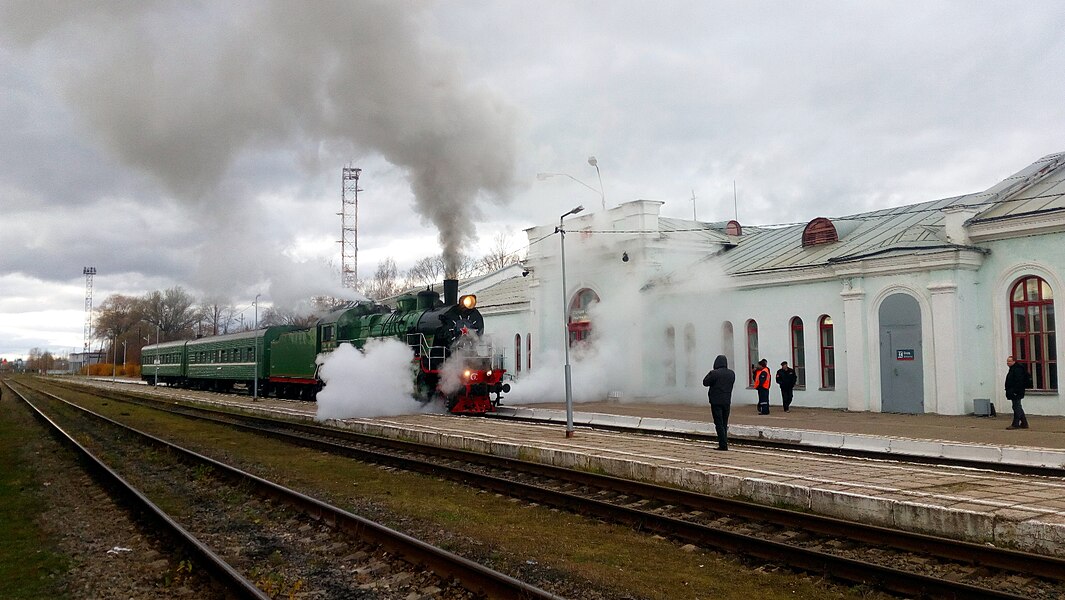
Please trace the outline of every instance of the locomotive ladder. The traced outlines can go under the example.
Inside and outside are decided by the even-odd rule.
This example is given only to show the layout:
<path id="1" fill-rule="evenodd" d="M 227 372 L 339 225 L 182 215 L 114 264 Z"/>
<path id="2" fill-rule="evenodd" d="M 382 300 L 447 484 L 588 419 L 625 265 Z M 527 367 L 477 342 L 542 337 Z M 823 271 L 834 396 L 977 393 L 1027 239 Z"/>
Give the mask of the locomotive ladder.
<path id="1" fill-rule="evenodd" d="M 427 341 L 424 334 L 420 333 L 415 333 L 406 335 L 406 341 L 408 345 L 415 353 L 419 357 L 427 360 L 427 367 L 430 371 L 438 369 L 446 359 L 446 348 L 442 346 L 430 346 Z"/>

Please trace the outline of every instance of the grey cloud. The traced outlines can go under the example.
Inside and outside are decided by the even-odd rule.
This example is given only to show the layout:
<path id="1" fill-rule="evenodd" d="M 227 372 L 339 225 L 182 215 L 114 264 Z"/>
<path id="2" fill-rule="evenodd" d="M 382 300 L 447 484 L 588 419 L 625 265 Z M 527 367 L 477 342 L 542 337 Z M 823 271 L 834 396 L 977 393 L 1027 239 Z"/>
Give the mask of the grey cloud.
<path id="1" fill-rule="evenodd" d="M 518 114 L 497 92 L 466 83 L 457 56 L 425 32 L 429 12 L 419 6 L 382 1 L 294 3 L 281 1 L 231 3 L 212 8 L 161 2 L 124 13 L 127 4 L 105 4 L 106 9 L 61 17 L 47 8 L 33 9 L 21 2 L 5 28 L 20 42 L 54 46 L 56 54 L 74 52 L 69 40 L 84 40 L 90 33 L 101 41 L 75 59 L 61 61 L 55 73 L 67 99 L 99 140 L 120 160 L 154 176 L 180 198 L 221 200 L 217 189 L 231 167 L 246 154 L 303 144 L 308 140 L 335 140 L 351 154 L 375 152 L 408 172 L 420 215 L 437 226 L 445 252 L 456 253 L 474 236 L 483 201 L 506 202 L 512 189 Z M 328 156 L 333 167 L 347 157 Z M 51 33 L 77 34 L 52 40 Z M 110 22 L 102 17 L 116 14 L 123 16 Z"/>

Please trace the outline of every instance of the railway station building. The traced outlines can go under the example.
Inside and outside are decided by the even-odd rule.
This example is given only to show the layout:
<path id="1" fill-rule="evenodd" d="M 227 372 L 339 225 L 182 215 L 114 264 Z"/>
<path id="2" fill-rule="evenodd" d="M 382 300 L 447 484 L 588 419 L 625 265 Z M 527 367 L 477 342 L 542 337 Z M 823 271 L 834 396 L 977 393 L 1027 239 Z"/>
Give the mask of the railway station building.
<path id="1" fill-rule="evenodd" d="M 1059 388 L 1057 361 L 1065 343 L 1056 333 L 1055 298 L 1065 292 L 1065 153 L 1047 155 L 986 190 L 961 196 L 840 217 L 821 216 L 801 225 L 762 228 L 733 221 L 710 223 L 661 216 L 662 201 L 634 200 L 600 212 L 578 214 L 564 218 L 565 268 L 557 222 L 528 229 L 529 253 L 523 265 L 481 289 L 481 309 L 495 343 L 505 348 L 518 400 L 523 383 L 554 402 L 562 398 L 564 352 L 568 345 L 573 376 L 572 395 L 576 402 L 608 399 L 692 403 L 706 403 L 702 379 L 719 353 L 738 374 L 733 404 L 755 404 L 756 394 L 750 387 L 752 365 L 765 358 L 774 372 L 785 359 L 799 372 L 794 405 L 880 412 L 958 414 L 981 413 L 990 399 L 1001 413 L 1010 411 L 1003 390 L 1007 356 L 1012 355 L 1029 369 L 1033 384 L 1023 403 L 1028 413 L 1065 416 L 1065 402 Z M 772 390 L 773 406 L 779 406 L 779 392 Z"/>

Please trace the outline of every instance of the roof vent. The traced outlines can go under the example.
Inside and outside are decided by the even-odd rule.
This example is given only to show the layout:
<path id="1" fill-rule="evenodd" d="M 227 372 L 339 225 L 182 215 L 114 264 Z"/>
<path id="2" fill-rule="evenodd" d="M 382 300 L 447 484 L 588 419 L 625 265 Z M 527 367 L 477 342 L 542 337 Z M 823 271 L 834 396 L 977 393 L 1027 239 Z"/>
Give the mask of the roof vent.
<path id="1" fill-rule="evenodd" d="M 838 235 L 835 227 L 829 219 L 823 217 L 819 217 L 810 221 L 804 229 L 802 237 L 802 246 L 804 247 L 835 242 L 839 240 Z"/>

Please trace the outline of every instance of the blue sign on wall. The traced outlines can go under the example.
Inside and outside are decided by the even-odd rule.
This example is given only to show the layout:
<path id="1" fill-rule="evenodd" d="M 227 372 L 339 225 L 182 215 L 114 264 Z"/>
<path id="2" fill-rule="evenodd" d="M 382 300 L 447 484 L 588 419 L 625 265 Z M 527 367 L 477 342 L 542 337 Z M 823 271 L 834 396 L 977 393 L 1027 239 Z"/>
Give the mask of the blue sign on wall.
<path id="1" fill-rule="evenodd" d="M 915 349 L 896 349 L 896 359 L 901 361 L 906 360 L 915 360 Z"/>

